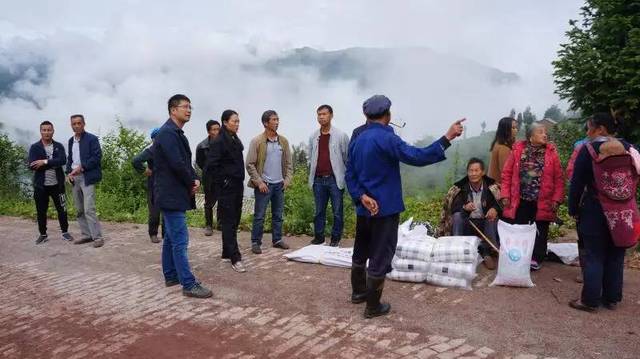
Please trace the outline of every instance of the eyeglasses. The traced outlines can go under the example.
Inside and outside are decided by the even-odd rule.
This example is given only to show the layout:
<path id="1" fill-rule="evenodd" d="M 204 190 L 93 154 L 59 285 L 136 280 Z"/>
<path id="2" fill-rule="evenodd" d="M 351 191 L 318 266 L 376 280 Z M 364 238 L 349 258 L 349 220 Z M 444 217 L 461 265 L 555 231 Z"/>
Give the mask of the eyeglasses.
<path id="1" fill-rule="evenodd" d="M 188 110 L 193 110 L 193 107 L 190 105 L 181 105 L 177 106 L 174 107 L 177 107 L 184 108 Z"/>

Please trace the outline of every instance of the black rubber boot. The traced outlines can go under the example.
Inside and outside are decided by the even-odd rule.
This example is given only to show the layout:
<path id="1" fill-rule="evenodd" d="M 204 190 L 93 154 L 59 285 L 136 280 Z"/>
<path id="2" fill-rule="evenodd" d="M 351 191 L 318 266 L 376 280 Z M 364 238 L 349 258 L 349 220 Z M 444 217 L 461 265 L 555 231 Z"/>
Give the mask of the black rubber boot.
<path id="1" fill-rule="evenodd" d="M 351 300 L 352 303 L 357 304 L 365 302 L 367 295 L 366 271 L 364 266 L 360 266 L 352 265 L 351 274 L 352 293 Z"/>
<path id="2" fill-rule="evenodd" d="M 364 318 L 372 318 L 388 314 L 391 308 L 390 304 L 386 303 L 381 303 L 380 300 L 383 291 L 385 278 L 383 276 L 382 278 L 368 277 L 366 282 L 367 284 L 367 290 L 366 305 L 364 313 Z"/>
<path id="3" fill-rule="evenodd" d="M 205 226 L 208 228 L 212 228 L 213 226 L 213 209 L 205 206 L 204 208 L 205 218 Z"/>

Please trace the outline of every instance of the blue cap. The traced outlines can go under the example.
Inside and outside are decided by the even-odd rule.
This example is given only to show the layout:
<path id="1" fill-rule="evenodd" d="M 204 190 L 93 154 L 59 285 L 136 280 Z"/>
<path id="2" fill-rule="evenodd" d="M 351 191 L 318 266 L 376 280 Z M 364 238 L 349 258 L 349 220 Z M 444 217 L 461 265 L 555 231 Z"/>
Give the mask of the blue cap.
<path id="1" fill-rule="evenodd" d="M 150 133 L 150 138 L 153 139 L 155 138 L 160 131 L 160 128 L 156 127 L 157 128 L 152 129 Z"/>
<path id="2" fill-rule="evenodd" d="M 392 103 L 386 96 L 382 95 L 375 95 L 367 99 L 363 104 L 363 113 L 368 117 L 374 117 L 378 116 L 382 114 L 386 111 L 390 109 Z"/>

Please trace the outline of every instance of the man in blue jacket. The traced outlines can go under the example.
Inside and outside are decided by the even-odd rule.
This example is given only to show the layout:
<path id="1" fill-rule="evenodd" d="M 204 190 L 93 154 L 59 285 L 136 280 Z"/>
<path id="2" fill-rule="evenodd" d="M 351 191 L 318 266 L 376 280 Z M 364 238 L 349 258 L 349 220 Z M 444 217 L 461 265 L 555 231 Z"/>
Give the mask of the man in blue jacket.
<path id="1" fill-rule="evenodd" d="M 65 179 L 63 168 L 66 162 L 65 150 L 62 144 L 53 140 L 54 128 L 53 124 L 49 121 L 45 121 L 40 124 L 40 128 L 41 140 L 31 145 L 29 152 L 29 165 L 34 174 L 33 178 L 34 198 L 36 205 L 38 225 L 40 234 L 35 243 L 40 244 L 48 241 L 47 228 L 47 213 L 49 202 L 49 196 L 53 201 L 57 212 L 63 240 L 73 241 L 73 237 L 68 232 L 68 222 L 66 209 L 65 186 Z"/>
<path id="2" fill-rule="evenodd" d="M 102 178 L 101 167 L 101 148 L 98 138 L 94 135 L 85 131 L 85 120 L 83 115 L 77 114 L 70 117 L 71 125 L 74 135 L 68 140 L 68 156 L 66 168 L 68 181 L 73 185 L 72 190 L 77 216 L 81 231 L 81 237 L 72 243 L 81 244 L 93 242 L 93 247 L 98 248 L 104 245 L 101 227 L 97 216 L 95 200 L 96 196 L 96 186 Z"/>
<path id="3" fill-rule="evenodd" d="M 183 287 L 183 295 L 198 298 L 207 298 L 212 296 L 212 291 L 197 282 L 191 271 L 187 253 L 189 239 L 186 218 L 186 210 L 195 209 L 195 194 L 200 186 L 200 182 L 191 163 L 192 155 L 188 141 L 182 129 L 185 124 L 190 120 L 191 112 L 191 101 L 184 95 L 178 94 L 171 97 L 168 102 L 168 109 L 170 117 L 161 128 L 154 141 L 154 198 L 162 213 L 165 232 L 162 250 L 162 265 L 165 282 L 167 287 L 179 284 Z"/>
<path id="4" fill-rule="evenodd" d="M 352 303 L 366 302 L 364 317 L 369 318 L 387 314 L 391 308 L 389 304 L 380 302 L 386 274 L 391 271 L 391 262 L 396 250 L 399 215 L 404 209 L 399 162 L 415 166 L 424 166 L 445 160 L 444 150 L 450 146 L 450 141 L 462 134 L 462 119 L 452 124 L 446 134 L 428 147 L 418 148 L 405 143 L 393 130 L 389 125 L 391 118 L 390 109 L 391 101 L 383 95 L 376 95 L 364 101 L 363 108 L 368 124 L 352 141 L 349 147 L 349 159 L 346 172 L 347 187 L 356 205 L 357 218 L 351 277 L 352 287 Z M 364 270 L 368 259 L 368 269 Z"/>

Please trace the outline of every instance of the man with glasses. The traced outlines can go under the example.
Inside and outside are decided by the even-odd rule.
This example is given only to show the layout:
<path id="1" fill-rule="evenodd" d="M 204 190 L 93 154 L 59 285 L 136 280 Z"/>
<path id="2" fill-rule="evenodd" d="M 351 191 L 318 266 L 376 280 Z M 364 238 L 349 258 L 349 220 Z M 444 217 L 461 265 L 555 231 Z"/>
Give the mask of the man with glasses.
<path id="1" fill-rule="evenodd" d="M 200 186 L 200 182 L 191 163 L 192 155 L 188 141 L 182 129 L 190 119 L 192 110 L 190 99 L 184 95 L 178 94 L 171 97 L 168 102 L 168 110 L 170 117 L 161 128 L 154 142 L 154 196 L 157 205 L 162 212 L 165 229 L 162 251 L 162 266 L 166 287 L 182 284 L 183 295 L 198 298 L 207 298 L 212 296 L 212 291 L 198 283 L 191 271 L 187 253 L 189 240 L 186 219 L 186 210 L 195 209 L 195 194 Z"/>

